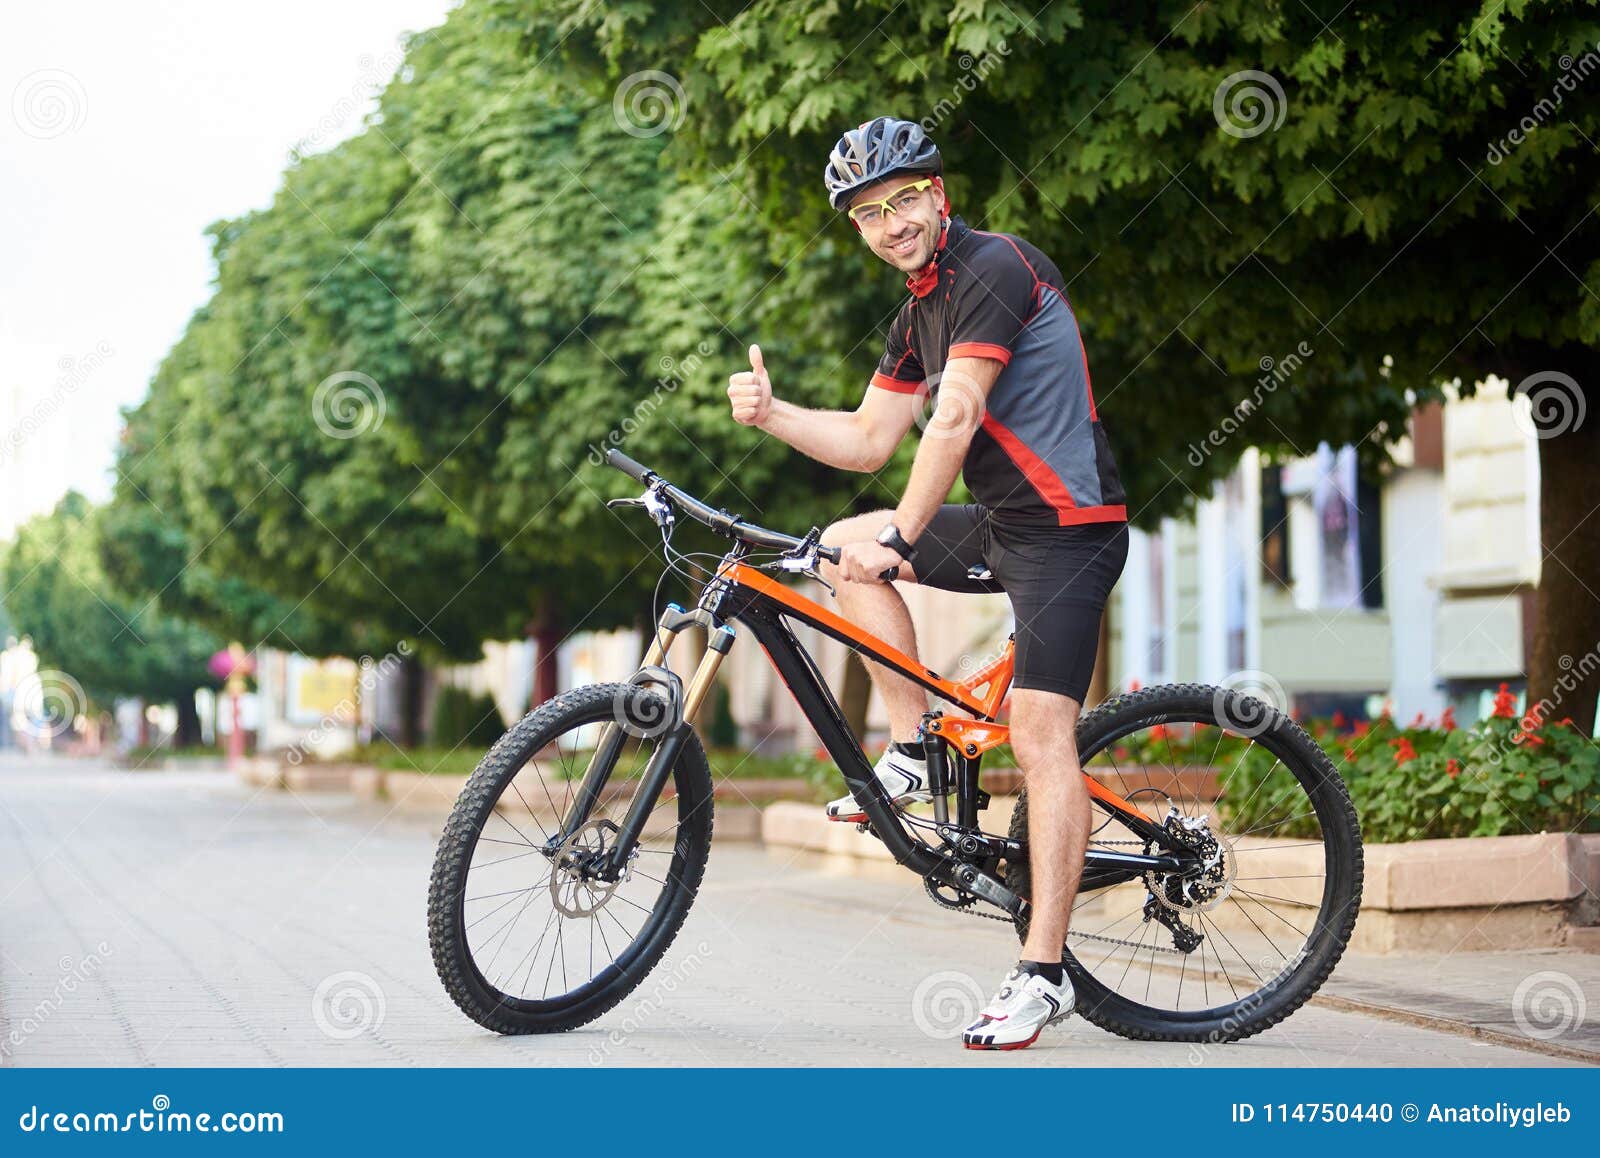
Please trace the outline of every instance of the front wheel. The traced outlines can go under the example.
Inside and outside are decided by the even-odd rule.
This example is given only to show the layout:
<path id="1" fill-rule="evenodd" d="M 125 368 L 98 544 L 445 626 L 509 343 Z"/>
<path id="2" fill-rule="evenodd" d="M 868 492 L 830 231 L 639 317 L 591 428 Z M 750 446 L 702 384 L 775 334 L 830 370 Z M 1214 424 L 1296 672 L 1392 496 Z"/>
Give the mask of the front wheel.
<path id="1" fill-rule="evenodd" d="M 657 741 L 629 733 L 585 823 L 559 840 L 580 783 L 607 724 L 664 719 L 660 696 L 633 683 L 585 686 L 557 697 L 523 718 L 492 747 L 465 786 L 444 828 L 431 879 L 428 910 L 429 939 L 437 971 L 453 1001 L 474 1021 L 501 1034 L 557 1033 L 588 1023 L 621 1002 L 660 961 L 680 929 L 703 878 L 712 831 L 712 787 L 706 755 L 693 733 L 680 750 L 671 779 L 652 805 L 633 858 L 620 881 L 603 881 L 584 869 L 611 846 L 620 820 L 628 810 Z"/>
<path id="2" fill-rule="evenodd" d="M 1078 893 L 1062 958 L 1076 992 L 1078 1012 L 1099 1027 L 1133 1039 L 1220 1043 L 1252 1036 L 1286 1018 L 1308 1000 L 1333 970 L 1352 934 L 1361 898 L 1363 861 L 1359 823 L 1345 784 L 1321 747 L 1288 716 L 1230 689 L 1186 685 L 1156 687 L 1116 697 L 1082 718 L 1078 730 L 1079 757 L 1086 772 L 1146 813 L 1207 866 L 1205 872 L 1155 874 Z M 1094 811 L 1090 849 L 1154 854 L 1160 851 L 1106 811 Z M 1024 897 L 1032 896 L 1032 869 L 1026 859 L 1007 866 L 1007 886 Z M 1011 837 L 1026 844 L 1029 812 L 1024 790 L 1013 813 Z"/>

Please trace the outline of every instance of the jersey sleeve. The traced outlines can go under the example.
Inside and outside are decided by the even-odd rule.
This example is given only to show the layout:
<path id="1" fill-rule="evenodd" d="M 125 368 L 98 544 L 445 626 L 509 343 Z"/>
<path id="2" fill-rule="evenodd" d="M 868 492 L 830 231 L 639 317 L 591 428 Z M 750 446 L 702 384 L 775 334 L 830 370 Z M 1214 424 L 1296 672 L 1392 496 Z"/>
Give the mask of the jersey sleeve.
<path id="1" fill-rule="evenodd" d="M 910 342 L 910 325 L 903 315 L 897 317 L 888 334 L 885 351 L 870 382 L 871 386 L 899 393 L 915 393 L 922 387 L 926 374 Z"/>
<path id="2" fill-rule="evenodd" d="M 951 303 L 951 343 L 947 357 L 986 357 L 1008 365 L 1014 341 L 1033 311 L 1038 282 L 1033 269 L 1017 250 L 1008 245 L 970 270 L 972 275 L 959 280 L 955 298 Z"/>

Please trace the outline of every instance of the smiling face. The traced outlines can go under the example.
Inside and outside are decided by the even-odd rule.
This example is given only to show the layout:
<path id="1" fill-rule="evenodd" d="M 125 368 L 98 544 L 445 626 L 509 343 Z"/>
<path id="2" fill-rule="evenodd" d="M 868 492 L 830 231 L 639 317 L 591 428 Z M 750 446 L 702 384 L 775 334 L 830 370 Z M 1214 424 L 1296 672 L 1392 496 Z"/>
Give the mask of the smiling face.
<path id="1" fill-rule="evenodd" d="M 860 225 L 862 238 L 878 256 L 902 272 L 911 273 L 927 265 L 933 258 L 942 231 L 943 191 L 936 185 L 917 195 L 910 205 L 898 208 L 896 212 L 881 215 L 881 221 Z M 886 198 L 923 177 L 919 174 L 899 174 L 863 188 L 851 200 L 851 207 Z"/>

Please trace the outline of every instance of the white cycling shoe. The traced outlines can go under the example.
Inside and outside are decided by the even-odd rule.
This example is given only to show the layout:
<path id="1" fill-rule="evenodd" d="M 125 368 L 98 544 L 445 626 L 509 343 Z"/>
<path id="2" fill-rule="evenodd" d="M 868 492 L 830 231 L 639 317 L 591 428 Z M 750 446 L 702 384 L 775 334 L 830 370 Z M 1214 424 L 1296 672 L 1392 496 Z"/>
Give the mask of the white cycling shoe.
<path id="1" fill-rule="evenodd" d="M 874 770 L 876 777 L 895 804 L 902 805 L 909 803 L 931 801 L 932 795 L 928 788 L 926 761 L 905 755 L 891 746 L 878 761 Z M 826 814 L 829 820 L 845 822 L 863 822 L 867 820 L 866 812 L 851 794 L 826 804 Z"/>
<path id="2" fill-rule="evenodd" d="M 1066 979 L 1058 986 L 1040 976 L 1023 972 L 1020 967 L 1014 967 L 1007 975 L 999 992 L 973 1023 L 963 1031 L 962 1038 L 965 1049 L 1016 1050 L 1028 1047 L 1035 1042 L 1044 1028 L 1069 1016 L 1074 1008 L 1075 996 L 1071 984 Z"/>

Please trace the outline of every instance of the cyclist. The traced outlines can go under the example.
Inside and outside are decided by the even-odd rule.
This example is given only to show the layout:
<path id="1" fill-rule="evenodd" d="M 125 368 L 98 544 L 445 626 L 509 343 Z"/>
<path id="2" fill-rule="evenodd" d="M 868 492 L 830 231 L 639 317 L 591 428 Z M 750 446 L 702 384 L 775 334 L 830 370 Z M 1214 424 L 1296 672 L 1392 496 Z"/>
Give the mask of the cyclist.
<path id="1" fill-rule="evenodd" d="M 1074 999 L 1062 954 L 1090 831 L 1090 807 L 1075 746 L 1075 726 L 1093 672 L 1103 610 L 1127 557 L 1124 493 L 1095 406 L 1084 347 L 1061 273 L 1041 251 L 1019 237 L 976 230 L 951 214 L 938 150 L 917 123 L 879 116 L 840 137 L 823 173 L 832 206 L 844 212 L 873 253 L 905 274 L 910 295 L 890 328 L 885 353 L 857 410 L 815 412 L 775 398 L 759 346 L 750 347 L 750 369 L 729 377 L 732 416 L 833 467 L 868 472 L 879 470 L 914 423 L 923 427 L 908 486 L 897 508 L 842 520 L 829 528 L 823 542 L 843 548 L 840 565 L 825 568 L 848 618 L 909 655 L 917 656 L 914 627 L 902 596 L 879 576 L 894 567 L 900 580 L 960 592 L 1006 592 L 1015 617 L 1015 672 L 1009 718 L 1012 747 L 1028 788 L 1033 890 L 1031 924 L 1022 954 L 992 1001 L 962 1035 L 968 1049 L 1016 1049 L 1031 1045 L 1045 1026 L 1070 1014 Z M 868 664 L 891 723 L 891 742 L 875 771 L 897 803 L 930 800 L 920 737 L 927 695 L 909 680 Z M 859 804 L 849 795 L 826 806 L 831 819 L 865 819 Z M 946 503 L 959 471 L 977 502 Z"/>

